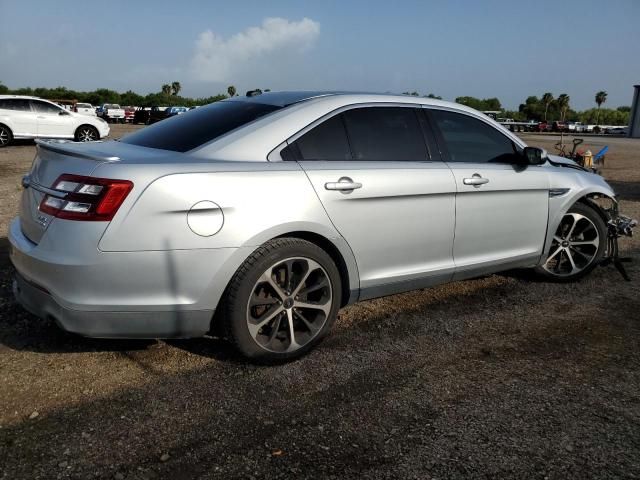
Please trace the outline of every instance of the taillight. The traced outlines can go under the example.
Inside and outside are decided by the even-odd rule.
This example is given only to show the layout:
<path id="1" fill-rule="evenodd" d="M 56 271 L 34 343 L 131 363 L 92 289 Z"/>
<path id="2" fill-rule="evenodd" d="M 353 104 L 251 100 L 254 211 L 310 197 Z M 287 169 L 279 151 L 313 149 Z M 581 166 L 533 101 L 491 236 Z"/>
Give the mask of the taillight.
<path id="1" fill-rule="evenodd" d="M 71 220 L 100 221 L 110 221 L 133 187 L 132 181 L 89 177 L 67 174 L 63 174 L 53 183 L 52 188 L 61 193 L 60 197 L 47 194 L 42 200 L 39 207 L 40 211 L 59 218 Z"/>

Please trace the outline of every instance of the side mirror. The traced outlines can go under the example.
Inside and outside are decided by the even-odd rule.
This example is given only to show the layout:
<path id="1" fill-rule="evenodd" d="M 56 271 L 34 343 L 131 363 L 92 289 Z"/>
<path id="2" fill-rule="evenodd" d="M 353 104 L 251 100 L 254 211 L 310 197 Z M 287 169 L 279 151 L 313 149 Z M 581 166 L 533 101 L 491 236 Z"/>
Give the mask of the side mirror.
<path id="1" fill-rule="evenodd" d="M 547 161 L 548 157 L 547 151 L 544 149 L 536 147 L 525 147 L 523 151 L 523 155 L 529 165 L 539 165 L 543 164 Z"/>
<path id="2" fill-rule="evenodd" d="M 59 113 L 59 115 L 63 116 L 65 115 L 69 115 L 69 112 L 65 111 L 66 110 L 61 110 Z"/>

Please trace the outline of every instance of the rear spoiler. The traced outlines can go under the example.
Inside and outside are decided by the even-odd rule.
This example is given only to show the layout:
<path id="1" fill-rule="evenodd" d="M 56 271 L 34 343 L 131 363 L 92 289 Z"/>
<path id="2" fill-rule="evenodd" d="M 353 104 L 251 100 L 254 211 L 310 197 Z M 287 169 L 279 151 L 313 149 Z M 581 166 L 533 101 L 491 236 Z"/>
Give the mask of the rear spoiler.
<path id="1" fill-rule="evenodd" d="M 115 156 L 108 156 L 95 151 L 80 151 L 72 147 L 78 145 L 82 142 L 73 142 L 66 140 L 54 140 L 36 139 L 35 142 L 38 148 L 65 155 L 97 161 L 106 162 L 113 162 L 120 161 L 122 158 Z"/>

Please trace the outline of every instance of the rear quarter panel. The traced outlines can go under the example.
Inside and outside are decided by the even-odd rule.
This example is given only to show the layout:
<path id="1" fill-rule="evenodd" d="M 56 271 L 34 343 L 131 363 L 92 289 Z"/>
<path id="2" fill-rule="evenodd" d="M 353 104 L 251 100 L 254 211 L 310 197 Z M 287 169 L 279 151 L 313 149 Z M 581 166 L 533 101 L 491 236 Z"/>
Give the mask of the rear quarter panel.
<path id="1" fill-rule="evenodd" d="M 239 162 L 220 162 L 216 169 L 211 162 L 207 165 L 182 166 L 185 173 L 167 173 L 158 177 L 156 173 L 164 168 L 176 170 L 176 165 L 161 166 L 109 165 L 95 175 L 106 175 L 112 178 L 128 178 L 134 180 L 136 196 L 127 199 L 99 242 L 99 249 L 104 252 L 169 251 L 189 251 L 201 258 L 197 268 L 201 277 L 202 269 L 208 270 L 210 280 L 196 304 L 202 308 L 214 308 L 234 273 L 253 251 L 268 240 L 294 232 L 311 232 L 329 239 L 343 255 L 349 274 L 349 290 L 356 291 L 360 287 L 355 259 L 349 247 L 333 226 L 305 174 L 297 163 Z M 213 201 L 223 213 L 223 226 L 216 234 L 209 236 L 196 235 L 190 228 L 187 217 L 189 211 L 197 202 Z M 228 251 L 223 264 L 216 260 L 220 251 Z M 153 173 L 157 178 L 145 179 Z"/>
<path id="2" fill-rule="evenodd" d="M 329 220 L 306 176 L 296 164 L 294 169 L 284 170 L 196 172 L 164 175 L 151 182 L 139 195 L 126 211 L 119 212 L 109 226 L 98 246 L 103 251 L 130 251 L 219 248 L 235 248 L 260 245 L 269 239 L 284 233 L 299 230 L 311 231 L 329 238 L 335 238 L 339 236 Z M 194 233 L 188 222 L 188 214 L 194 205 L 203 201 L 214 202 L 222 212 L 223 220 L 222 228 L 214 235 L 204 236 Z"/>

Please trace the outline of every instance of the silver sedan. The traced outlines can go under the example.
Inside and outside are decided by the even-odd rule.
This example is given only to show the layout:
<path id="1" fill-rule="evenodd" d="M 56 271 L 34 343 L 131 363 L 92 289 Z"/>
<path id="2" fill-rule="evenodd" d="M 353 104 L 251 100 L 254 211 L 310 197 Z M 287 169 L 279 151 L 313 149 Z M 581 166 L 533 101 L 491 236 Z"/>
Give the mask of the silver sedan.
<path id="1" fill-rule="evenodd" d="M 83 144 L 68 142 L 39 142 L 31 171 L 24 178 L 20 216 L 10 224 L 11 257 L 17 273 L 14 289 L 19 303 L 39 317 L 54 319 L 63 329 L 92 337 L 156 338 L 200 336 L 213 333 L 227 337 L 245 356 L 258 361 L 288 360 L 306 353 L 326 336 L 341 307 L 359 301 L 514 268 L 530 268 L 549 280 L 570 281 L 584 276 L 599 263 L 606 251 L 607 222 L 616 215 L 615 194 L 602 177 L 526 144 L 485 115 L 461 105 L 431 99 L 387 95 L 303 92 L 281 92 L 233 98 L 187 112 L 114 141 Z"/>

